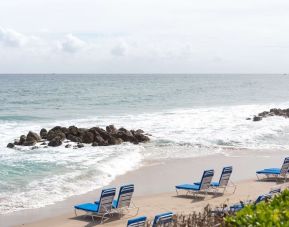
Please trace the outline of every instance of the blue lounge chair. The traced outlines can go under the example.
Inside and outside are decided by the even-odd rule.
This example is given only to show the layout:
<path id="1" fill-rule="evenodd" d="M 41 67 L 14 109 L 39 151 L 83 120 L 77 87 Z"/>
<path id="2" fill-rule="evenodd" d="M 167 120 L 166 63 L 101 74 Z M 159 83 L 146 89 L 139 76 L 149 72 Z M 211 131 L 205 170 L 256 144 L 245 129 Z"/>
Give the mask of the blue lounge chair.
<path id="1" fill-rule="evenodd" d="M 138 214 L 139 208 L 135 206 L 135 205 L 132 200 L 132 198 L 134 190 L 134 185 L 132 184 L 127 185 L 121 186 L 117 200 L 114 200 L 113 203 L 113 208 L 115 209 L 114 211 L 118 212 L 120 215 L 124 213 L 125 210 L 132 209 L 137 209 L 137 213 L 136 215 Z"/>
<path id="2" fill-rule="evenodd" d="M 167 213 L 160 214 L 155 216 L 152 227 L 163 226 L 169 226 L 172 222 L 173 224 L 173 215 L 175 215 L 171 212 L 167 212 Z"/>
<path id="3" fill-rule="evenodd" d="M 228 207 L 227 206 L 225 207 L 220 208 L 220 207 L 213 210 L 212 213 L 222 216 L 224 216 L 224 214 L 233 213 L 237 212 L 244 208 L 247 205 L 252 204 L 256 205 L 261 202 L 267 200 L 265 199 L 270 199 L 274 197 L 275 195 L 280 193 L 281 192 L 281 188 L 277 188 L 279 189 L 274 189 L 269 192 L 270 193 L 259 195 L 255 201 L 249 200 L 250 201 L 241 202 L 234 204 Z"/>
<path id="4" fill-rule="evenodd" d="M 219 182 L 213 182 L 211 183 L 211 187 L 217 191 L 217 189 L 222 188 L 223 188 L 223 192 L 222 193 L 223 195 L 230 181 L 230 177 L 232 173 L 233 168 L 231 167 L 233 166 L 223 167 L 222 173 L 220 177 Z M 234 193 L 236 189 L 236 185 L 231 181 L 231 185 L 229 185 L 234 187 Z M 200 183 L 201 182 L 197 182 L 193 184 L 199 185 Z"/>
<path id="5" fill-rule="evenodd" d="M 231 206 L 230 207 L 230 211 L 236 212 L 237 211 L 241 210 L 245 205 L 252 204 L 256 205 L 257 204 L 268 199 L 270 199 L 272 198 L 277 194 L 281 193 L 281 188 L 277 188 L 279 189 L 274 189 L 270 191 L 271 192 L 265 194 L 259 195 L 255 201 L 254 202 L 250 201 L 246 202 L 247 203 L 242 202 L 235 204 Z"/>
<path id="6" fill-rule="evenodd" d="M 76 210 L 80 210 L 84 211 L 89 215 L 92 217 L 92 218 L 94 222 L 94 217 L 100 217 L 101 219 L 101 223 L 109 218 L 104 219 L 106 215 L 111 215 L 112 205 L 114 197 L 116 192 L 116 188 L 110 188 L 108 189 L 104 189 L 102 190 L 101 195 L 99 201 L 97 201 L 93 203 L 87 203 L 74 206 L 75 210 L 75 214 L 77 215 Z"/>
<path id="7" fill-rule="evenodd" d="M 202 178 L 199 184 L 184 184 L 175 186 L 177 194 L 178 194 L 178 190 L 183 190 L 187 191 L 187 195 L 189 193 L 193 193 L 193 195 L 197 195 L 195 194 L 199 192 L 205 192 L 207 195 L 208 190 L 209 190 L 214 173 L 214 170 L 208 170 L 204 171 Z"/>
<path id="8" fill-rule="evenodd" d="M 277 181 L 278 177 L 283 177 L 285 182 L 286 180 L 289 169 L 289 157 L 286 157 L 284 160 L 283 164 L 281 168 L 270 168 L 257 171 L 256 170 L 256 174 L 259 181 L 259 175 L 262 174 L 266 176 L 268 179 L 271 176 L 276 178 Z"/>
<path id="9" fill-rule="evenodd" d="M 145 227 L 146 222 L 147 218 L 148 217 L 142 216 L 140 217 L 128 220 L 127 227 Z"/>

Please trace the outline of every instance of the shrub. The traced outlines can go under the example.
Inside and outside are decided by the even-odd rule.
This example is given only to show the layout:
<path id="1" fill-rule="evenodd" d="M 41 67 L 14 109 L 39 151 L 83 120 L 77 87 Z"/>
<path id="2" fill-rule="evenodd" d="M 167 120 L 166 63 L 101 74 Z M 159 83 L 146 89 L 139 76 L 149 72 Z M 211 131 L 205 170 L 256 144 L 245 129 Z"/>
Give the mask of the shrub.
<path id="1" fill-rule="evenodd" d="M 255 205 L 248 205 L 234 215 L 232 215 L 225 217 L 225 221 L 226 225 L 231 226 L 264 226 L 268 227 L 273 226 L 289 226 L 289 190 L 284 190 L 281 194 L 277 195 L 271 200 L 267 201 L 263 201 Z"/>

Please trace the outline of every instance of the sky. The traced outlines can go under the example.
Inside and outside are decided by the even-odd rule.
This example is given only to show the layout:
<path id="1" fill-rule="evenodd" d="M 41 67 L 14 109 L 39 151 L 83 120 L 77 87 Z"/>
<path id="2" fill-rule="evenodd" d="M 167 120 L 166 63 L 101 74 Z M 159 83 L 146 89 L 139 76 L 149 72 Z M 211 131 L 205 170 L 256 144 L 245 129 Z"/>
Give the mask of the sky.
<path id="1" fill-rule="evenodd" d="M 289 0 L 152 0 L 0 0 L 0 73 L 173 73 L 289 73 Z"/>

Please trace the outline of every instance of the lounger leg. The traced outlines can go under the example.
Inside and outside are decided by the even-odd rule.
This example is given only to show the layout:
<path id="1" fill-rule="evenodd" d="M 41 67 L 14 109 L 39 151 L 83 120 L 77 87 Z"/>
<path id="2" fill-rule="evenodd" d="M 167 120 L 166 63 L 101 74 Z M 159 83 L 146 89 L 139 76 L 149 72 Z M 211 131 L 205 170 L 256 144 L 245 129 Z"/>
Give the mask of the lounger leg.
<path id="1" fill-rule="evenodd" d="M 75 210 L 75 216 L 77 216 L 77 213 L 75 208 L 74 212 Z"/>
<path id="2" fill-rule="evenodd" d="M 260 180 L 259 177 L 259 176 L 260 175 L 256 174 L 258 181 Z"/>
<path id="3" fill-rule="evenodd" d="M 178 190 L 176 189 L 177 197 L 178 195 Z"/>

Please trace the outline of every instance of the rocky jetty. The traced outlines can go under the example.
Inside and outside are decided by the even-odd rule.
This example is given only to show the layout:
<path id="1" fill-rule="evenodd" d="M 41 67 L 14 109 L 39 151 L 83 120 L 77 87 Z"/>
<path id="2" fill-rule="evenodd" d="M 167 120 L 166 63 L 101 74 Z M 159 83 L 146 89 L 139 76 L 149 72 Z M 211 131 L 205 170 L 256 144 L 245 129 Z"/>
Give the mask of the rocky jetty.
<path id="1" fill-rule="evenodd" d="M 114 125 L 109 125 L 104 129 L 99 127 L 85 128 L 79 128 L 75 126 L 65 127 L 57 126 L 49 130 L 41 129 L 39 134 L 31 131 L 26 135 L 21 135 L 19 139 L 14 141 L 14 143 L 10 143 L 6 146 L 9 148 L 12 148 L 16 146 L 34 146 L 41 141 L 41 145 L 45 146 L 56 147 L 61 146 L 65 142 L 74 142 L 77 144 L 72 148 L 81 148 L 85 146 L 82 144 L 90 144 L 93 146 L 102 146 L 117 145 L 123 142 L 129 142 L 135 144 L 146 142 L 150 140 L 147 133 L 146 135 L 142 129 L 134 130 L 129 130 L 122 128 L 117 129 Z M 68 144 L 64 147 L 69 148 L 72 146 Z"/>
<path id="2" fill-rule="evenodd" d="M 287 109 L 281 109 L 273 108 L 275 109 L 271 109 L 268 111 L 264 111 L 260 113 L 259 114 L 254 116 L 252 119 L 254 121 L 260 121 L 264 118 L 272 116 L 281 116 L 287 118 L 289 117 L 289 108 Z M 251 120 L 251 118 L 247 118 L 247 120 Z"/>

